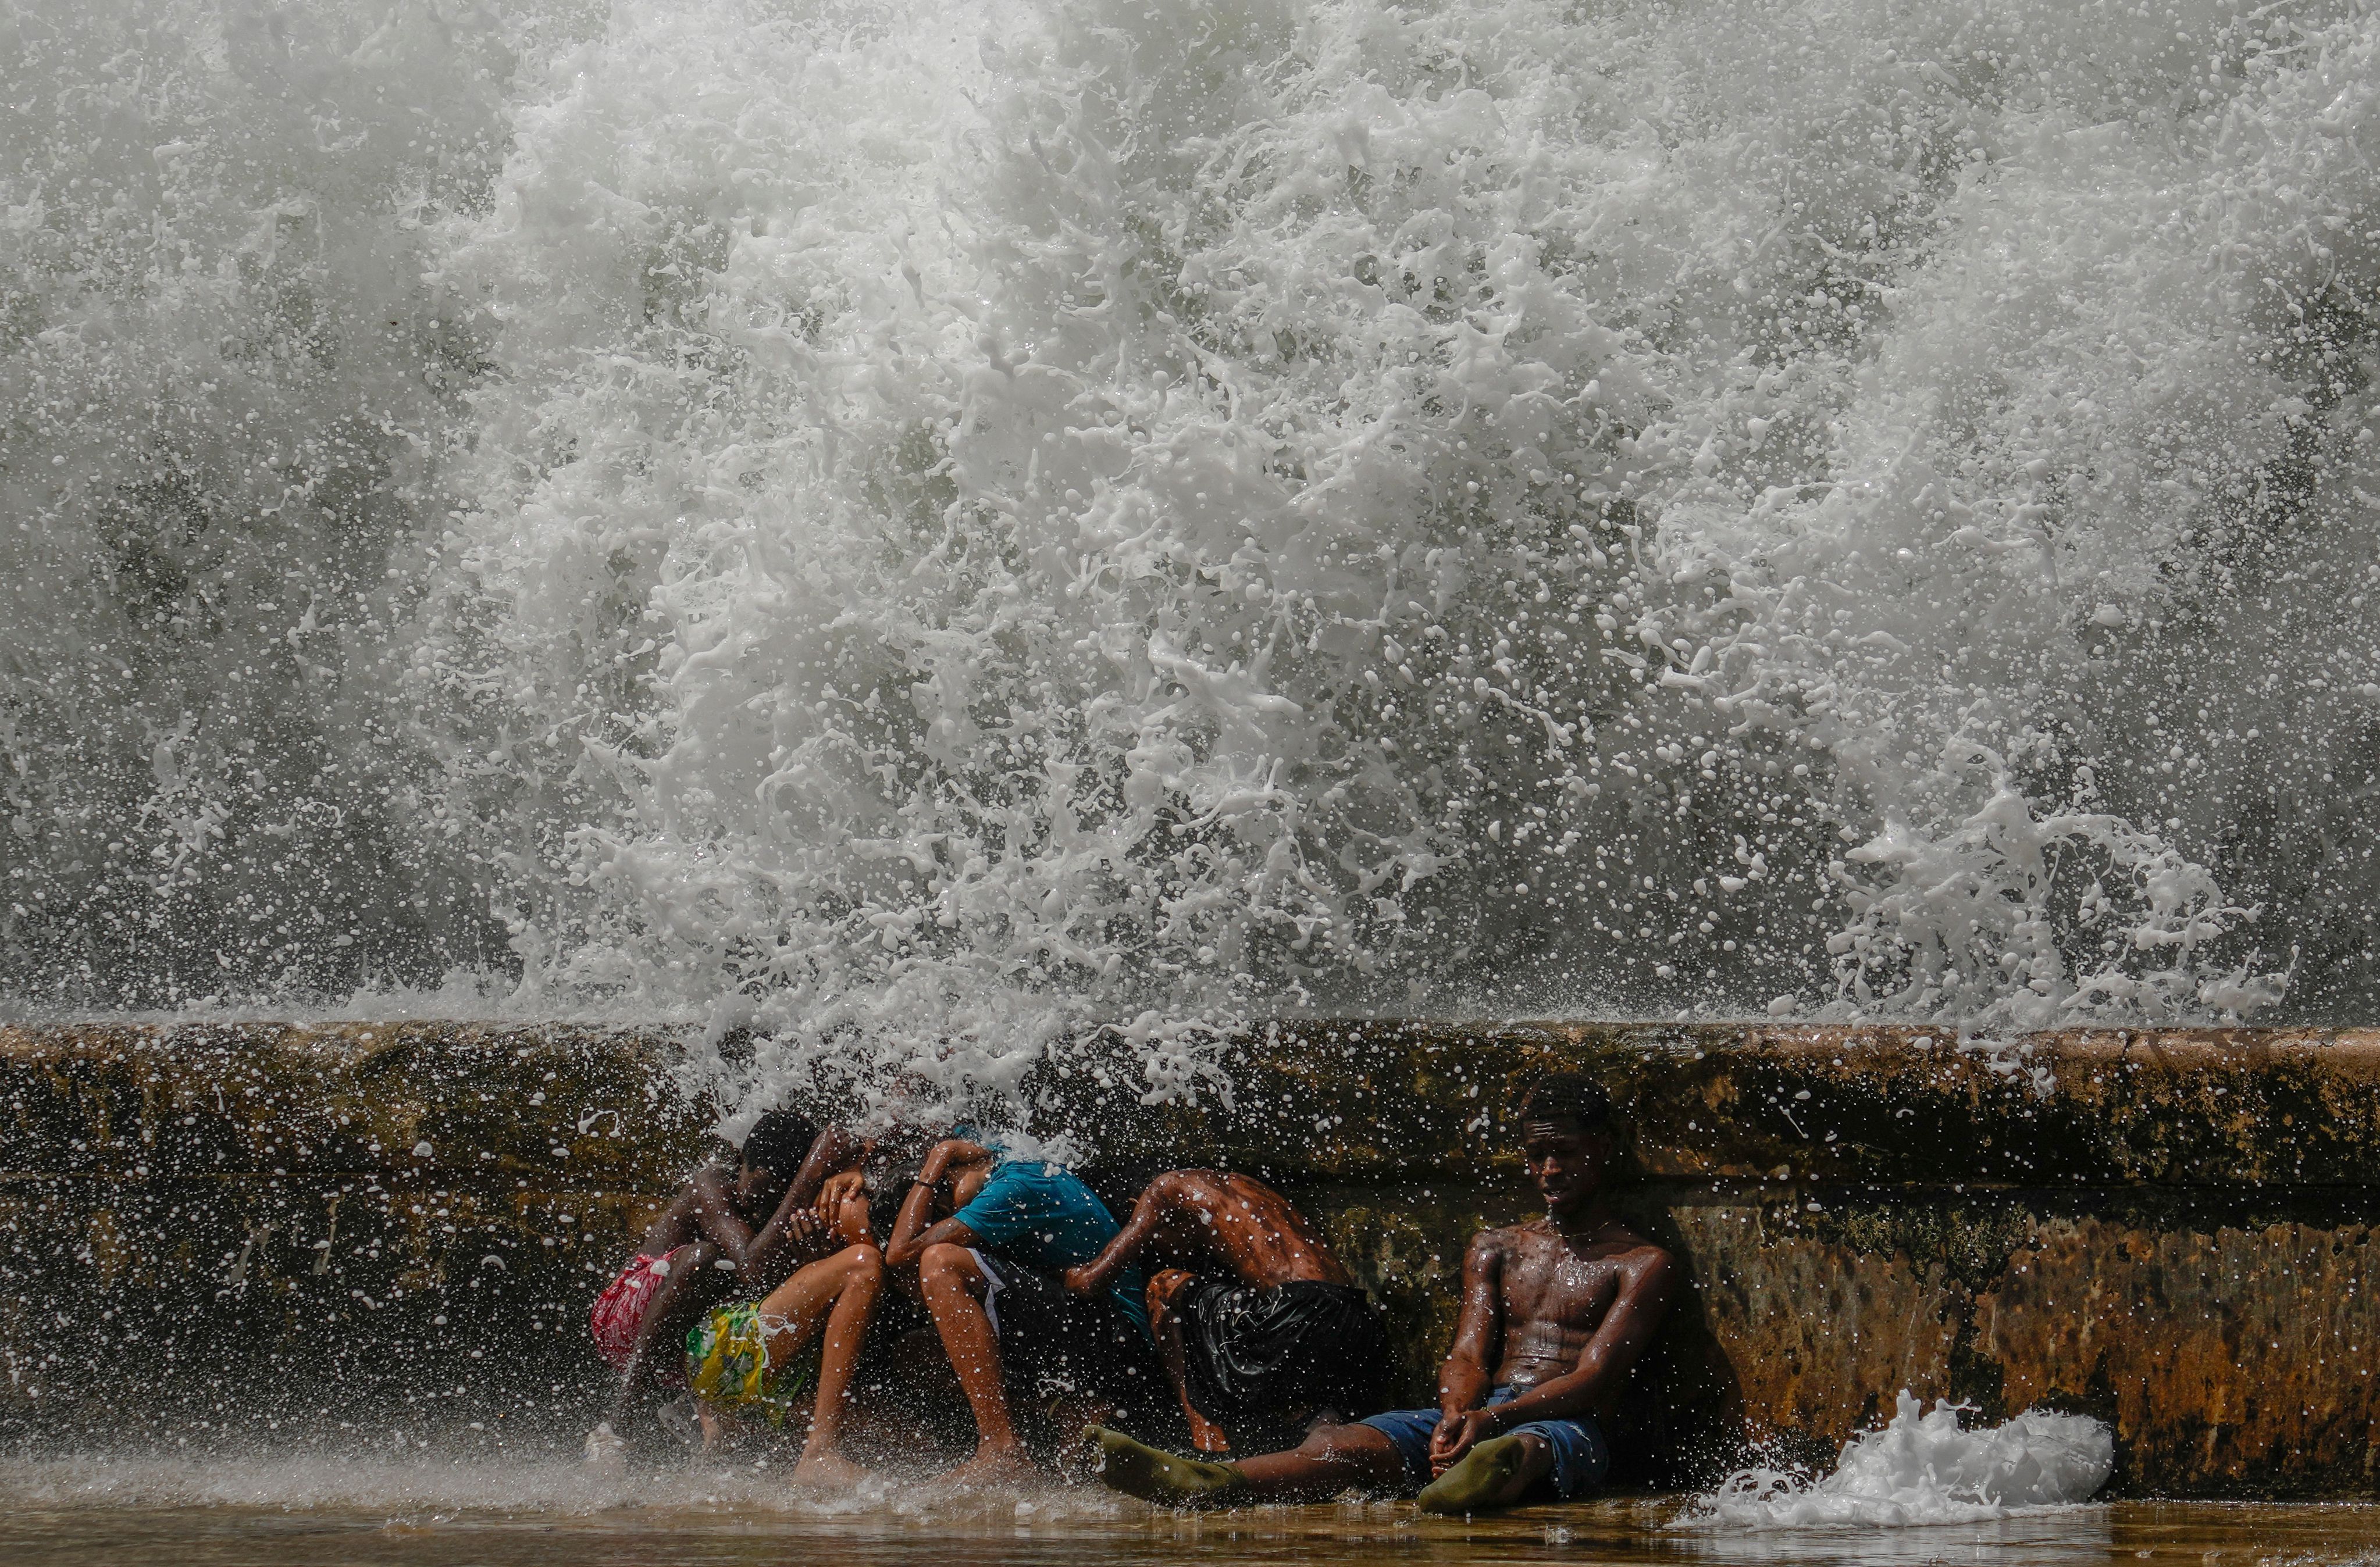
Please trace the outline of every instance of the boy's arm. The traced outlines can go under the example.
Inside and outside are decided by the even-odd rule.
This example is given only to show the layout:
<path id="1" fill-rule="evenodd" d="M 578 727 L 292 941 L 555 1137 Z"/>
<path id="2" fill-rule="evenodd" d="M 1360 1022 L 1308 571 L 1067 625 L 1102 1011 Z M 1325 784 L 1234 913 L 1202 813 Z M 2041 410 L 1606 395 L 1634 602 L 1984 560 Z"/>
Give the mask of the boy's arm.
<path id="1" fill-rule="evenodd" d="M 974 1246 L 979 1238 L 973 1230 L 953 1216 L 930 1223 L 940 1187 L 953 1168 L 988 1162 L 994 1157 L 991 1151 L 964 1139 L 951 1139 L 937 1144 L 928 1156 L 903 1203 L 884 1248 L 885 1264 L 895 1269 L 913 1265 L 927 1247 L 938 1244 Z"/>
<path id="2" fill-rule="evenodd" d="M 1166 1216 L 1159 1183 L 1153 1183 L 1138 1199 L 1127 1222 L 1092 1261 L 1064 1270 L 1062 1279 L 1065 1288 L 1077 1295 L 1093 1296 L 1106 1289 L 1151 1241 Z"/>
<path id="3" fill-rule="evenodd" d="M 829 1127 L 819 1133 L 769 1221 L 736 1256 L 740 1269 L 751 1281 L 771 1286 L 801 1262 L 811 1260 L 833 1244 L 836 1216 L 818 1202 L 827 1180 L 856 1164 L 865 1146 L 857 1138 L 839 1127 Z"/>
<path id="4" fill-rule="evenodd" d="M 749 1252 L 755 1233 L 736 1210 L 733 1198 L 733 1172 L 714 1163 L 698 1171 L 688 1183 L 694 1200 L 694 1218 L 702 1237 L 711 1242 L 740 1269 Z"/>
<path id="5" fill-rule="evenodd" d="M 698 1173 L 692 1183 L 696 1202 L 695 1217 L 702 1236 L 720 1248 L 722 1260 L 748 1282 L 771 1285 L 780 1281 L 794 1250 L 813 1248 L 827 1226 L 813 1211 L 782 1201 L 770 1221 L 757 1233 L 745 1220 L 734 1202 L 730 1175 L 714 1167 Z"/>
<path id="6" fill-rule="evenodd" d="M 1489 1428 L 1477 1432 L 1475 1440 L 1534 1420 L 1564 1418 L 1596 1412 L 1627 1375 L 1665 1317 L 1675 1286 L 1677 1268 L 1668 1252 L 1647 1246 L 1623 1262 L 1620 1290 L 1572 1371 L 1544 1382 L 1510 1402 L 1483 1412 Z"/>
<path id="7" fill-rule="evenodd" d="M 841 1127 L 831 1126 L 819 1132 L 787 1191 L 785 1202 L 797 1207 L 814 1207 L 828 1178 L 856 1167 L 865 1148 L 862 1140 Z"/>
<path id="8" fill-rule="evenodd" d="M 750 1240 L 738 1260 L 740 1269 L 752 1283 L 770 1288 L 804 1261 L 814 1260 L 830 1236 L 829 1219 L 813 1206 L 826 1177 L 837 1172 L 847 1151 L 856 1153 L 858 1143 L 835 1128 L 820 1132 L 768 1222 Z"/>
<path id="9" fill-rule="evenodd" d="M 1475 1236 L 1464 1256 L 1461 1308 L 1453 1339 L 1439 1377 L 1439 1409 L 1447 1420 L 1480 1407 L 1491 1389 L 1490 1376 L 1500 1345 L 1502 1312 L 1501 1289 L 1502 1246 L 1493 1230 Z"/>

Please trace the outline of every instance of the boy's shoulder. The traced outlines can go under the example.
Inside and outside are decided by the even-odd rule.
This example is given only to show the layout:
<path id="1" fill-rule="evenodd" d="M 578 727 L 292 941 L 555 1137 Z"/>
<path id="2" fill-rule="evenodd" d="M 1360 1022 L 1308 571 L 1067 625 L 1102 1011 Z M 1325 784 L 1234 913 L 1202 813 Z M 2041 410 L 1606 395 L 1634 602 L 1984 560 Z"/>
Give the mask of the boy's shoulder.
<path id="1" fill-rule="evenodd" d="M 1472 1251 L 1503 1255 L 1527 1248 L 1542 1240 L 1545 1233 L 1544 1222 L 1536 1219 L 1505 1226 L 1486 1228 L 1475 1233 L 1468 1246 Z"/>
<path id="2" fill-rule="evenodd" d="M 687 1175 L 679 1188 L 680 1196 L 710 1196 L 722 1190 L 732 1182 L 736 1173 L 735 1167 L 732 1163 L 717 1157 L 707 1159 Z"/>
<path id="3" fill-rule="evenodd" d="M 1549 1220 L 1540 1217 L 1500 1227 L 1484 1229 L 1475 1234 L 1470 1247 L 1503 1256 L 1541 1252 L 1549 1248 L 1579 1246 L 1576 1240 L 1567 1240 Z M 1615 1221 L 1597 1233 L 1587 1246 L 1597 1260 L 1651 1266 L 1670 1261 L 1670 1252 L 1627 1226 Z"/>

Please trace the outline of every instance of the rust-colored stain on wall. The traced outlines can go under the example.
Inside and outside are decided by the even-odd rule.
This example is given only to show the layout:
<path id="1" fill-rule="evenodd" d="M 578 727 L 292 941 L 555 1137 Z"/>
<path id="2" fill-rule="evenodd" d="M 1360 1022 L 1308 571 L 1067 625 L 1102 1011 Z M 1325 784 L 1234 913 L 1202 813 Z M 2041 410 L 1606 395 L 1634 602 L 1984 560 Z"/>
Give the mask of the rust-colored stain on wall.
<path id="1" fill-rule="evenodd" d="M 1890 1415 L 1895 1393 L 1902 1388 L 1928 1397 L 1946 1396 L 1964 1292 L 1940 1268 L 1897 1253 L 1881 1257 L 1799 1231 L 1772 1229 L 1770 1215 L 1756 1207 L 1694 1209 L 1680 1216 L 1680 1234 L 1708 1305 L 1709 1329 L 1737 1373 L 1746 1413 L 1757 1428 L 1835 1435 L 1857 1429 Z"/>
<path id="2" fill-rule="evenodd" d="M 2318 1227 L 2294 1223 L 2149 1233 L 2088 1219 L 2045 1224 L 2036 1245 L 2017 1253 L 1998 1284 L 1977 1303 L 1977 1350 L 2002 1368 L 2004 1403 L 2107 1403 L 2139 1467 L 2238 1480 L 2277 1470 L 2307 1469 L 2371 1477 L 2380 1423 L 2372 1383 L 2380 1363 L 2380 1311 L 2372 1295 L 2380 1251 L 2367 1224 Z"/>

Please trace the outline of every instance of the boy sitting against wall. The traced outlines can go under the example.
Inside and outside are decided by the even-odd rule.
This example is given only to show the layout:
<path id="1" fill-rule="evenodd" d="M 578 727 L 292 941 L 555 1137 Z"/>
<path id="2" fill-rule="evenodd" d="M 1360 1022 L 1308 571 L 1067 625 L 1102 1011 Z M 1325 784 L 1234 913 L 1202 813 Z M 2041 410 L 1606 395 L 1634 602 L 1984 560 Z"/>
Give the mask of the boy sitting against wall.
<path id="1" fill-rule="evenodd" d="M 832 1189 L 819 1209 L 831 1250 L 803 1266 L 759 1300 L 714 1307 L 686 1337 L 685 1366 L 687 1383 L 708 1409 L 760 1417 L 780 1430 L 797 1426 L 807 1414 L 803 1451 L 793 1478 L 798 1488 L 845 1486 L 866 1477 L 866 1471 L 841 1451 L 856 1374 L 877 1311 L 885 1275 L 883 1255 L 868 1233 L 865 1201 L 834 1199 Z"/>
<path id="2" fill-rule="evenodd" d="M 1095 1409 L 1113 1419 L 1144 1424 L 1168 1405 L 1143 1303 L 1146 1282 L 1138 1267 L 1121 1265 L 1104 1290 L 1072 1295 L 1061 1282 L 1060 1270 L 1092 1261 L 1120 1228 L 1109 1210 L 1075 1173 L 1037 1157 L 1021 1157 L 958 1137 L 937 1142 L 917 1173 L 884 1248 L 887 1267 L 916 1270 L 916 1284 L 978 1427 L 977 1452 L 947 1478 L 975 1484 L 1028 1479 L 1033 1472 L 1018 1427 L 1017 1409 L 1070 1408 L 1072 1431 Z"/>
<path id="3" fill-rule="evenodd" d="M 592 1305 L 589 1328 L 598 1350 L 621 1376 L 620 1388 L 609 1416 L 588 1439 L 588 1458 L 601 1465 L 616 1461 L 625 1443 L 615 1432 L 628 1416 L 682 1376 L 685 1337 L 716 1304 L 732 1296 L 763 1295 L 830 1244 L 828 1222 L 813 1209 L 826 1178 L 857 1156 L 858 1142 L 832 1127 L 823 1132 L 801 1115 L 780 1109 L 763 1113 L 746 1136 L 735 1162 L 711 1160 L 694 1171 L 648 1228 L 635 1255 Z"/>
<path id="4" fill-rule="evenodd" d="M 1377 1409 L 1390 1355 L 1381 1314 L 1306 1221 L 1281 1193 L 1244 1173 L 1181 1169 L 1160 1175 L 1144 1190 L 1123 1227 L 1093 1261 L 1065 1271 L 1066 1289 L 1083 1296 L 1107 1290 L 1122 1271 L 1148 1256 L 1168 1265 L 1151 1275 L 1145 1298 L 1160 1355 L 1189 1426 L 1193 1448 L 1208 1456 L 1295 1442 L 1317 1424 L 1339 1425 Z"/>
<path id="5" fill-rule="evenodd" d="M 1598 1424 L 1617 1407 L 1631 1368 L 1662 1321 L 1678 1273 L 1671 1257 L 1621 1223 L 1608 1206 L 1608 1183 L 1621 1145 L 1614 1110 L 1601 1087 L 1577 1073 L 1544 1077 L 1526 1092 L 1517 1111 L 1529 1174 L 1548 1209 L 1544 1220 L 1476 1235 L 1465 1254 L 1461 1310 L 1435 1408 L 1394 1412 L 1314 1431 L 1297 1449 L 1225 1464 L 1173 1456 L 1113 1430 L 1095 1429 L 1105 1484 L 1161 1505 L 1233 1505 L 1327 1498 L 1351 1488 L 1390 1493 L 1416 1491 L 1425 1511 L 1468 1513 L 1514 1505 L 1534 1493 L 1569 1500 L 1599 1486 L 1609 1459 Z"/>

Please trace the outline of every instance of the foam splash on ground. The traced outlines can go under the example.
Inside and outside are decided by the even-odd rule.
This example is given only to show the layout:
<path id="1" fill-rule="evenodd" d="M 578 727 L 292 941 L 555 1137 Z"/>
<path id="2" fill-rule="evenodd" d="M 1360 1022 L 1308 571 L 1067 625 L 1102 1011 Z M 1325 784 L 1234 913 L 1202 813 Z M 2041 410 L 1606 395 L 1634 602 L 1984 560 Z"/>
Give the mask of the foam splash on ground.
<path id="1" fill-rule="evenodd" d="M 1833 1525 L 1899 1526 L 1983 1522 L 2030 1509 L 2086 1502 L 2107 1481 L 2113 1467 L 2113 1438 L 2105 1424 L 2087 1416 L 2030 1410 L 1999 1426 L 1962 1429 L 1960 1406 L 1946 1401 L 1925 1412 L 1921 1402 L 1903 1390 L 1890 1422 L 1847 1441 L 1837 1469 L 1815 1481 L 1758 1466 L 1739 1471 L 1692 1505 L 1677 1525 L 1689 1529 L 1753 1530 Z"/>

